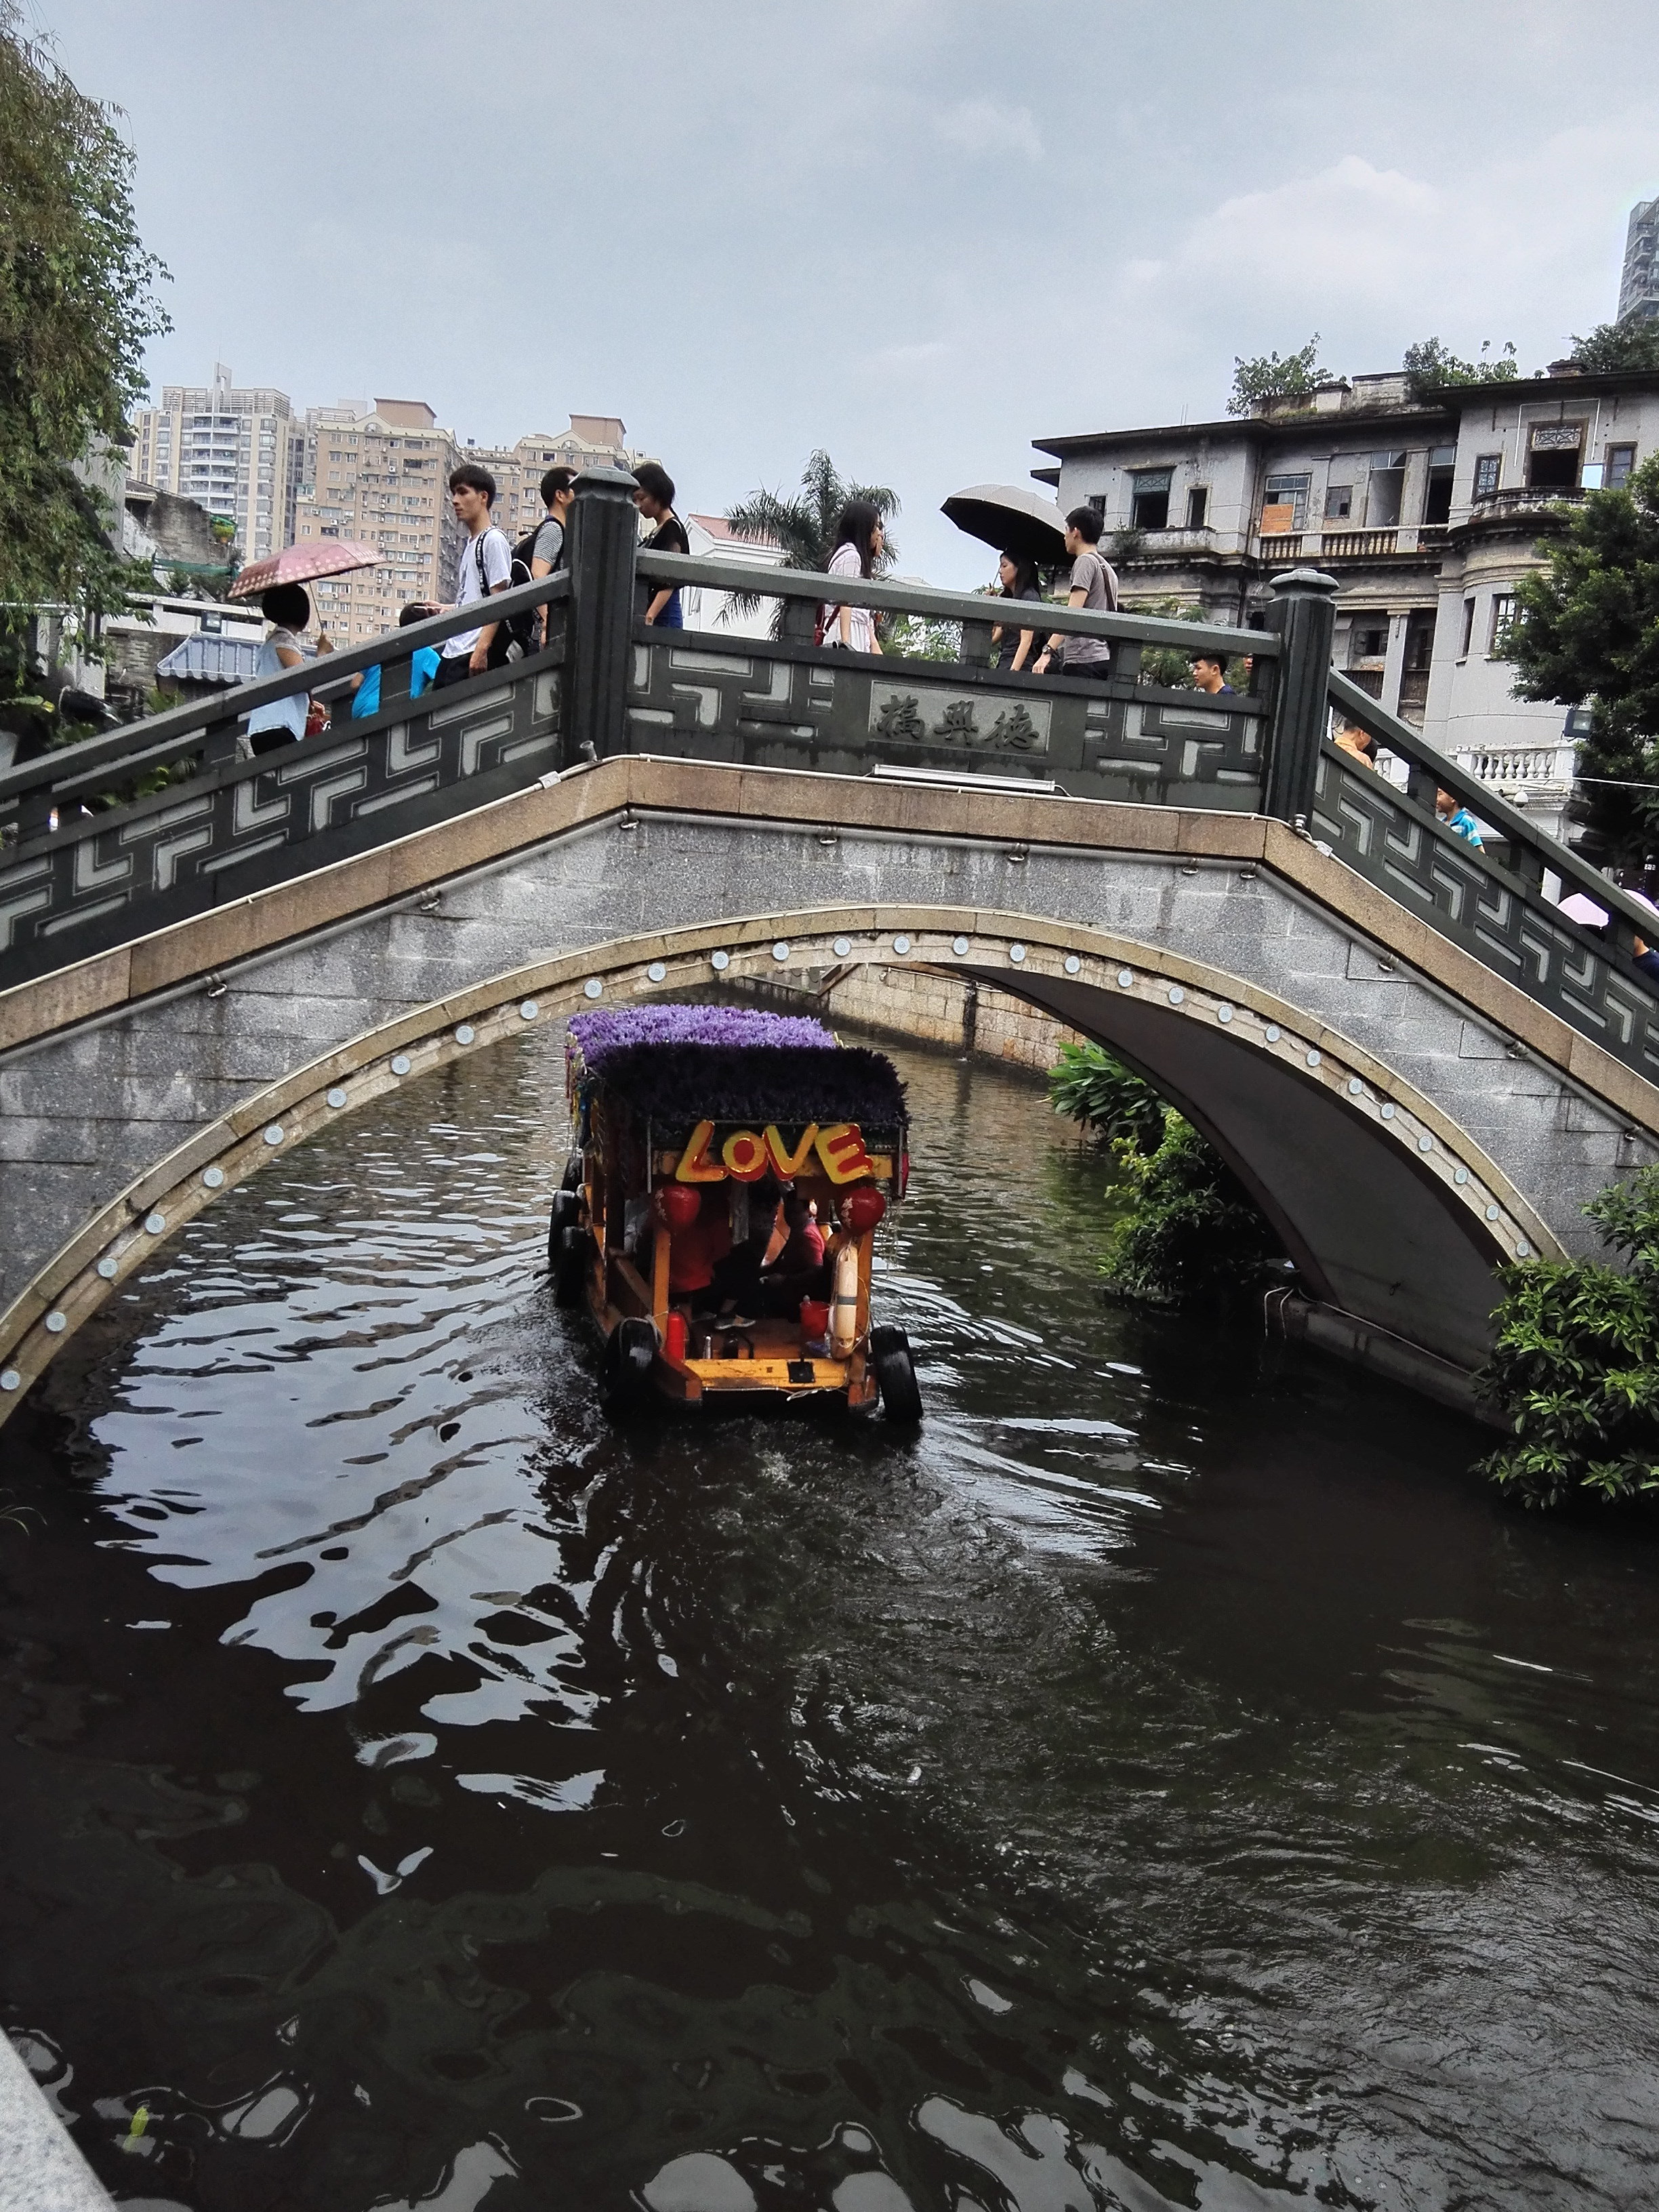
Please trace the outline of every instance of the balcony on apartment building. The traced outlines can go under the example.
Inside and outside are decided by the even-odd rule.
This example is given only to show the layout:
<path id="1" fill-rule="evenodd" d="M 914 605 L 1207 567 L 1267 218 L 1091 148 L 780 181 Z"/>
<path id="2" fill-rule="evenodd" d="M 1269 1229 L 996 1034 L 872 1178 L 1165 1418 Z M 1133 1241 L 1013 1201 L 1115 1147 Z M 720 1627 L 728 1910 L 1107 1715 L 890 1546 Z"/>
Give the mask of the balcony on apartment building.
<path id="1" fill-rule="evenodd" d="M 1437 554 L 1445 543 L 1448 525 L 1439 522 L 1379 528 L 1318 527 L 1299 530 L 1265 530 L 1256 532 L 1252 542 L 1253 556 L 1272 567 L 1289 567 L 1309 562 L 1322 563 L 1385 560 L 1398 557 L 1428 557 Z"/>

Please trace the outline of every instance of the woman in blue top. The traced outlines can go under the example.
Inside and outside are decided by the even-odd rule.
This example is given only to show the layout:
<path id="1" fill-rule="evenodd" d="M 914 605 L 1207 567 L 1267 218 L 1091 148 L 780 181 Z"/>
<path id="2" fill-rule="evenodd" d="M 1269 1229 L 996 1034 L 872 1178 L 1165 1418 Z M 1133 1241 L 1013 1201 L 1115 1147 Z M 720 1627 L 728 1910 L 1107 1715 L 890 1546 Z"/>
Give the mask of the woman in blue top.
<path id="1" fill-rule="evenodd" d="M 353 678 L 355 696 L 351 706 L 351 719 L 366 719 L 380 711 L 381 667 L 376 664 Z M 441 658 L 436 647 L 424 647 L 415 651 L 410 658 L 410 698 L 416 698 L 435 680 Z M 406 605 L 400 611 L 398 624 L 399 629 L 434 617 L 441 610 L 430 604 L 416 602 Z"/>
<path id="2" fill-rule="evenodd" d="M 277 585 L 261 595 L 261 614 L 273 628 L 259 647 L 255 672 L 256 681 L 303 665 L 305 658 L 299 635 L 309 625 L 313 615 L 308 594 L 298 584 Z M 303 738 L 310 702 L 307 691 L 300 690 L 252 711 L 247 718 L 246 739 L 251 753 L 260 756 Z"/>

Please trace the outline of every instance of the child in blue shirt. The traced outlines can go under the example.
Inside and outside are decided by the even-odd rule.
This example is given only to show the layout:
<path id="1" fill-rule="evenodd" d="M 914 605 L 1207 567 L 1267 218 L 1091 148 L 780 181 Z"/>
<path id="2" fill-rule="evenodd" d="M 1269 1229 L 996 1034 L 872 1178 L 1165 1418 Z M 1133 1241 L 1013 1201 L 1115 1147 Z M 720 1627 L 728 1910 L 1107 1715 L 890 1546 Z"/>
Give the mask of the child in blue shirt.
<path id="1" fill-rule="evenodd" d="M 351 719 L 365 719 L 380 712 L 381 670 L 378 664 L 362 672 L 356 679 L 351 709 Z M 411 655 L 410 698 L 417 698 L 435 680 L 441 655 L 436 648 L 424 646 Z M 432 617 L 440 610 L 426 603 L 409 603 L 400 611 L 398 625 L 400 629 Z"/>

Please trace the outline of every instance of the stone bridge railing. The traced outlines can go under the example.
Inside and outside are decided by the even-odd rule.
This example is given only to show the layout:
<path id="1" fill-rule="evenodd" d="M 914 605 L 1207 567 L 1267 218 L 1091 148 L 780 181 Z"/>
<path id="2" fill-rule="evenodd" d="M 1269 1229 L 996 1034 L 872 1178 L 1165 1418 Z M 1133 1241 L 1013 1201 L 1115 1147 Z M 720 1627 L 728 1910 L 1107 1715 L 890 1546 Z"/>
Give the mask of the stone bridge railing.
<path id="1" fill-rule="evenodd" d="M 1267 631 L 988 601 L 982 597 L 639 552 L 630 477 L 599 470 L 580 479 L 568 569 L 492 601 L 492 615 L 545 607 L 545 644 L 528 659 L 411 702 L 409 655 L 476 624 L 476 612 L 453 613 L 0 773 L 0 989 L 614 753 L 630 752 L 1277 817 L 1326 846 L 1413 913 L 1644 1075 L 1659 1079 L 1655 991 L 1632 953 L 1651 916 L 1330 666 L 1334 580 L 1304 569 L 1279 576 Z M 302 690 L 343 695 L 345 678 L 374 664 L 382 666 L 380 711 L 256 760 L 238 757 L 240 720 L 254 706 Z M 773 638 L 646 627 L 641 618 L 648 592 L 670 583 L 761 594 L 777 611 Z M 1109 638 L 1113 662 L 1104 679 L 1013 673 L 992 665 L 991 626 L 1005 613 L 1050 631 Z M 857 654 L 814 644 L 814 621 L 825 599 L 924 619 L 955 658 Z M 1215 696 L 1149 680 L 1145 655 L 1153 647 L 1219 652 L 1248 665 L 1244 689 Z M 1369 730 L 1408 767 L 1403 791 L 1328 742 L 1332 708 Z M 1435 791 L 1449 790 L 1502 836 L 1480 854 L 1435 817 Z M 1585 890 L 1610 916 L 1606 931 L 1587 930 L 1561 916 L 1557 899 Z"/>

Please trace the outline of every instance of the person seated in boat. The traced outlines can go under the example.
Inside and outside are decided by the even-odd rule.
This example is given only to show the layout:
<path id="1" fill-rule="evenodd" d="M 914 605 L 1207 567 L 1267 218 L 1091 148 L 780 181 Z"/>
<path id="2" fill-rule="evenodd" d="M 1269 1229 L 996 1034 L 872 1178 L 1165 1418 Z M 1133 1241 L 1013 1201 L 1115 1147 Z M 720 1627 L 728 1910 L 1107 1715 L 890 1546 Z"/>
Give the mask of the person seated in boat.
<path id="1" fill-rule="evenodd" d="M 825 1290 L 824 1243 L 808 1200 L 793 1190 L 782 1201 L 783 1236 L 779 1249 L 761 1278 L 763 1300 L 767 1313 L 788 1318 L 798 1311 L 802 1298 L 817 1297 Z"/>
<path id="2" fill-rule="evenodd" d="M 784 1223 L 787 1237 L 771 1267 L 779 1273 L 791 1275 L 822 1268 L 824 1258 L 824 1242 L 809 1200 L 793 1192 L 784 1201 Z"/>
<path id="3" fill-rule="evenodd" d="M 671 1303 L 684 1304 L 696 1310 L 708 1310 L 718 1302 L 714 1291 L 717 1272 L 732 1252 L 731 1224 L 727 1210 L 712 1191 L 704 1191 L 699 1213 L 688 1227 L 674 1233 L 671 1238 L 668 1286 Z"/>
<path id="4" fill-rule="evenodd" d="M 724 1317 L 753 1319 L 757 1316 L 763 1267 L 780 1237 L 780 1188 L 769 1174 L 747 1188 L 747 1231 L 714 1269 L 713 1289 L 716 1304 Z"/>

